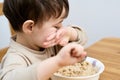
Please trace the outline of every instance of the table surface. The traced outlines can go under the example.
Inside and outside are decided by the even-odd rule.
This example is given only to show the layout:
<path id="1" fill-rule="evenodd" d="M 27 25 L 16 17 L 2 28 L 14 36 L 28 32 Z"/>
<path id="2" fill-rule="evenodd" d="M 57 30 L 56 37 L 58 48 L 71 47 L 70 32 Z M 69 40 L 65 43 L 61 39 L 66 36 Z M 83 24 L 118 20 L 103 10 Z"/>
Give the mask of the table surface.
<path id="1" fill-rule="evenodd" d="M 0 2 L 0 15 L 3 15 L 2 9 L 3 3 Z"/>
<path id="2" fill-rule="evenodd" d="M 100 60 L 105 65 L 105 69 L 103 73 L 101 75 L 99 80 L 120 80 L 120 38 L 106 38 L 102 39 L 94 44 L 87 48 L 86 49 L 87 52 L 89 57 L 93 57 Z"/>

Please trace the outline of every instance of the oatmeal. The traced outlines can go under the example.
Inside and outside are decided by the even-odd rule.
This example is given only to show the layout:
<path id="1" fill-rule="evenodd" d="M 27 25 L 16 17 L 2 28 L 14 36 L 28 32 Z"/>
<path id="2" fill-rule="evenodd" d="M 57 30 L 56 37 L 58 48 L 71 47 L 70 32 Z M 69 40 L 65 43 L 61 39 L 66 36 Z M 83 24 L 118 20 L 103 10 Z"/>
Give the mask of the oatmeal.
<path id="1" fill-rule="evenodd" d="M 85 61 L 81 63 L 77 63 L 73 65 L 62 67 L 64 68 L 59 69 L 56 73 L 60 75 L 71 77 L 75 77 L 84 76 L 94 75 L 93 74 L 97 73 L 98 69 L 96 67 L 92 67 L 94 66 L 90 63 L 86 61 Z"/>

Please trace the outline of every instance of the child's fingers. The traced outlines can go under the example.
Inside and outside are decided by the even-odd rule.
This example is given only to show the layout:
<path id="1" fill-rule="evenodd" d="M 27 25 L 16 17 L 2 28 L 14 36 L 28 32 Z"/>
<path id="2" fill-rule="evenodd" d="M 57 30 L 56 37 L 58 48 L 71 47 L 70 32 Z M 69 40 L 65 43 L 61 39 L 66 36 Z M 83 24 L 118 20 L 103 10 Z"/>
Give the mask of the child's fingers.
<path id="1" fill-rule="evenodd" d="M 56 37 L 56 33 L 52 33 L 54 34 L 49 35 L 46 40 L 48 41 L 54 39 Z"/>
<path id="2" fill-rule="evenodd" d="M 80 48 L 81 47 L 78 48 L 74 47 L 76 48 L 72 48 L 70 53 L 72 57 L 76 58 L 80 63 L 82 61 L 86 58 L 87 54 L 83 49 L 82 47 Z"/>
<path id="3" fill-rule="evenodd" d="M 77 57 L 78 61 L 78 62 L 82 62 L 86 59 L 87 55 L 87 54 L 88 53 L 84 52 L 80 55 L 82 56 Z"/>
<path id="4" fill-rule="evenodd" d="M 62 37 L 64 35 L 65 31 L 65 29 L 61 28 L 61 29 L 57 31 L 56 38 L 56 39 L 60 39 L 60 37 Z"/>
<path id="5" fill-rule="evenodd" d="M 52 40 L 44 42 L 43 44 L 45 47 L 49 47 L 53 46 L 57 44 L 55 39 L 52 39 Z"/>
<path id="6" fill-rule="evenodd" d="M 69 39 L 66 38 L 62 39 L 58 42 L 57 43 L 62 46 L 66 46 L 64 45 L 68 44 L 68 40 Z"/>

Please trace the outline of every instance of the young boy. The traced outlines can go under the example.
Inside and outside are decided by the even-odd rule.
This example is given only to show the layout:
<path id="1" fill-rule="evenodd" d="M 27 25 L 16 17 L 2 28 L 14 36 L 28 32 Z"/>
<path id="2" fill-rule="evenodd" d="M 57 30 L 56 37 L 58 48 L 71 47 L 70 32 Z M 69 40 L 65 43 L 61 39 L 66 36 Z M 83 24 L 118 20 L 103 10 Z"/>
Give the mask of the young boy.
<path id="1" fill-rule="evenodd" d="M 68 0 L 4 0 L 3 12 L 10 22 L 12 26 L 16 33 L 16 35 L 12 36 L 9 48 L 6 54 L 2 60 L 1 65 L 0 76 L 0 80 L 48 80 L 53 74 L 55 72 L 62 67 L 65 66 L 73 64 L 77 62 L 81 62 L 85 57 L 86 53 L 81 45 L 85 44 L 86 42 L 86 36 L 84 32 L 81 28 L 74 26 L 63 27 L 62 22 L 67 16 L 69 11 L 69 7 Z"/>

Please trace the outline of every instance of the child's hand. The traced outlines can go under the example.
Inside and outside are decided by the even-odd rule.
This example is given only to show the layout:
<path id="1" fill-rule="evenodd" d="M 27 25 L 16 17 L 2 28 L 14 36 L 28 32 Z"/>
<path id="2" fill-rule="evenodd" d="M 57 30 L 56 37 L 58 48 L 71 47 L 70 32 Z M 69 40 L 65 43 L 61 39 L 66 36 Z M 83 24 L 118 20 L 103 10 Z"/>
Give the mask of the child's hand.
<path id="1" fill-rule="evenodd" d="M 67 43 L 68 45 L 68 43 L 70 39 L 71 34 L 70 29 L 69 31 L 67 27 L 63 28 L 62 28 L 57 31 L 56 38 L 56 42 L 58 45 L 65 46 Z"/>
<path id="2" fill-rule="evenodd" d="M 74 43 L 70 43 L 68 44 L 62 48 L 59 52 L 56 57 L 57 57 L 58 61 L 60 62 L 60 66 L 64 66 L 73 64 L 77 62 L 81 62 L 86 56 L 86 52 L 85 52 L 83 47 L 79 44 Z"/>
<path id="3" fill-rule="evenodd" d="M 54 32 L 47 37 L 46 42 L 43 42 L 46 44 L 43 44 L 47 47 L 50 47 L 55 45 L 59 45 L 64 46 L 67 44 L 68 44 L 68 43 L 70 40 L 72 36 L 71 35 L 76 33 L 72 31 L 72 28 L 68 27 L 63 27 L 65 28 L 61 28 L 56 31 L 57 32 Z"/>
<path id="4" fill-rule="evenodd" d="M 74 28 L 70 27 L 63 27 L 59 29 L 56 34 L 56 43 L 59 45 L 63 46 L 67 45 L 69 41 L 75 41 L 76 40 L 78 35 L 76 30 Z"/>

